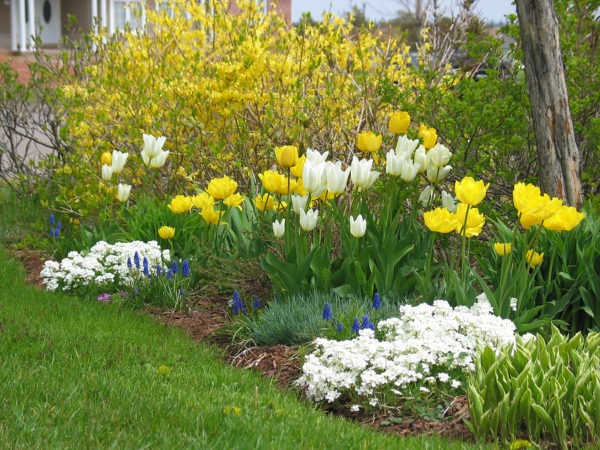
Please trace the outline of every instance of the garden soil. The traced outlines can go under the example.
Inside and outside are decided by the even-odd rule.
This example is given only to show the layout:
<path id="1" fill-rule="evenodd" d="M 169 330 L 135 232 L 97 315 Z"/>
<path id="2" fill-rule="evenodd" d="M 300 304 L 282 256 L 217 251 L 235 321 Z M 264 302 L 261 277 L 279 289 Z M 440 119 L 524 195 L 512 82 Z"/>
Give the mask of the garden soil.
<path id="1" fill-rule="evenodd" d="M 200 301 L 193 311 L 171 312 L 149 307 L 145 311 L 167 326 L 181 327 L 194 339 L 218 345 L 223 350 L 224 357 L 228 363 L 237 368 L 254 370 L 275 381 L 279 388 L 298 393 L 299 400 L 308 401 L 293 383 L 301 376 L 300 356 L 295 348 L 281 345 L 266 347 L 245 347 L 233 344 L 229 338 L 218 332 L 231 323 L 226 299 L 218 298 L 213 301 Z M 463 421 L 469 419 L 469 415 L 466 396 L 461 396 L 453 399 L 443 414 L 443 420 L 432 421 L 419 417 L 396 417 L 392 414 L 369 415 L 331 408 L 325 408 L 328 413 L 342 416 L 387 433 L 401 435 L 434 434 L 474 442 L 473 436 Z M 30 250 L 20 250 L 13 253 L 26 268 L 26 281 L 40 289 L 44 289 L 40 272 L 43 267 L 46 255 Z"/>

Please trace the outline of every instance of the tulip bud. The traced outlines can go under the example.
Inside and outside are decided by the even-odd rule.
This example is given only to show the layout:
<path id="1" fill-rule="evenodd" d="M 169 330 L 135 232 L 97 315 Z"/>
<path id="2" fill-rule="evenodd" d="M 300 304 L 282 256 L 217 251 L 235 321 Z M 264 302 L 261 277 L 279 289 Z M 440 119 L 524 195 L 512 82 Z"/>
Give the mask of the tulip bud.
<path id="1" fill-rule="evenodd" d="M 280 165 L 286 168 L 294 166 L 298 160 L 298 149 L 294 146 L 284 146 L 280 147 L 276 147 L 275 150 L 276 158 Z"/>
<path id="2" fill-rule="evenodd" d="M 365 235 L 366 229 L 366 221 L 360 214 L 354 219 L 351 215 L 349 219 L 350 225 L 350 232 L 355 238 L 359 238 Z"/>
<path id="3" fill-rule="evenodd" d="M 111 179 L 113 172 L 113 171 L 112 167 L 106 164 L 105 163 L 102 167 L 102 177 L 105 181 L 109 181 Z"/>
<path id="4" fill-rule="evenodd" d="M 294 195 L 292 197 L 292 203 L 294 212 L 298 215 L 300 214 L 300 211 L 305 209 L 307 201 L 308 201 L 308 196 L 304 196 Z"/>
<path id="5" fill-rule="evenodd" d="M 104 165 L 109 165 L 109 167 L 112 163 L 112 154 L 108 152 L 103 152 L 101 156 L 101 164 Z"/>
<path id="6" fill-rule="evenodd" d="M 348 178 L 349 174 L 349 169 L 343 170 L 341 168 L 341 162 L 336 162 L 338 163 L 326 162 L 325 171 L 327 183 L 327 191 L 333 194 L 338 195 L 345 191 Z"/>
<path id="7" fill-rule="evenodd" d="M 128 153 L 124 153 L 116 150 L 114 150 L 112 154 L 112 167 L 113 173 L 118 174 L 122 171 L 126 162 L 128 157 Z"/>
<path id="8" fill-rule="evenodd" d="M 307 231 L 311 231 L 316 227 L 318 216 L 318 210 L 310 210 L 310 209 L 306 212 L 300 209 L 300 225 L 303 230 Z"/>
<path id="9" fill-rule="evenodd" d="M 124 202 L 128 200 L 130 193 L 131 187 L 133 186 L 126 184 L 119 184 L 118 187 L 117 199 L 121 202 Z"/>
<path id="10" fill-rule="evenodd" d="M 282 238 L 285 232 L 285 218 L 284 218 L 280 220 L 282 221 L 274 221 L 272 225 L 274 234 L 277 238 Z"/>

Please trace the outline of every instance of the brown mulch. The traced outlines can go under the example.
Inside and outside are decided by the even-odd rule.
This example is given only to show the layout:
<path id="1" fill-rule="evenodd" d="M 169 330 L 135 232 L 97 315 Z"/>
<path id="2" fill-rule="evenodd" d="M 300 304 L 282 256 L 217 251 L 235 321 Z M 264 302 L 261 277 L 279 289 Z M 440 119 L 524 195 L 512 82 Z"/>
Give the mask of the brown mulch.
<path id="1" fill-rule="evenodd" d="M 158 308 L 147 308 L 146 312 L 150 314 L 162 323 L 183 328 L 195 340 L 209 341 L 225 350 L 225 358 L 233 367 L 254 370 L 271 379 L 275 379 L 277 386 L 283 389 L 299 391 L 294 384 L 301 374 L 300 360 L 296 349 L 280 345 L 265 347 L 251 347 L 243 348 L 233 346 L 231 340 L 219 335 L 219 330 L 231 323 L 226 299 L 216 299 L 212 301 L 198 301 L 193 311 L 166 312 Z M 420 417 L 396 418 L 390 413 L 372 417 L 364 414 L 332 410 L 332 414 L 341 415 L 387 433 L 402 435 L 434 434 L 473 442 L 473 437 L 464 422 L 469 416 L 466 395 L 454 399 L 444 414 L 444 421 L 428 421 Z M 27 272 L 26 279 L 28 283 L 43 289 L 42 279 L 39 274 L 48 256 L 42 253 L 25 249 L 12 252 L 24 265 Z"/>

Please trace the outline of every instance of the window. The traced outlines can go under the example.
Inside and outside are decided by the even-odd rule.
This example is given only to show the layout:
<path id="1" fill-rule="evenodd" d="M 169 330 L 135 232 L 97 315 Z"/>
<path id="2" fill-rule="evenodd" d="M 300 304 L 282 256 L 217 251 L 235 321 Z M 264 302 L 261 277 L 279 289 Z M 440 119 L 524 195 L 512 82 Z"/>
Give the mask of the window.
<path id="1" fill-rule="evenodd" d="M 111 31 L 121 30 L 125 29 L 127 23 L 132 30 L 142 29 L 145 24 L 145 7 L 144 2 L 137 0 L 113 0 L 111 3 Z"/>

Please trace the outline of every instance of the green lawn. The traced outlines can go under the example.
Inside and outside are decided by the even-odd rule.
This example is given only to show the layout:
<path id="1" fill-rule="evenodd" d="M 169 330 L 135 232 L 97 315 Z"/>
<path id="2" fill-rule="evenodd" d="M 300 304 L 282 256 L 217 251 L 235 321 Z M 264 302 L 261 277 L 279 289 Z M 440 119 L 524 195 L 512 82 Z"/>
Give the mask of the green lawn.
<path id="1" fill-rule="evenodd" d="M 96 303 L 58 294 L 43 292 L 24 285 L 22 268 L 0 251 L 0 416 L 0 448 L 80 448 L 84 447 L 151 448 L 463 448 L 462 443 L 444 441 L 436 437 L 408 439 L 376 433 L 362 426 L 337 418 L 329 417 L 307 404 L 298 402 L 294 395 L 278 391 L 272 383 L 251 372 L 235 370 L 221 363 L 215 350 L 190 340 L 182 330 L 164 327 L 146 316 L 118 309 L 115 305 Z M 158 373 L 157 369 L 163 365 L 171 369 L 165 374 Z"/>

